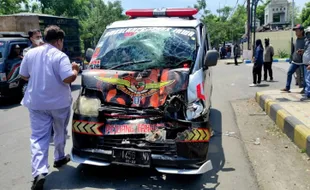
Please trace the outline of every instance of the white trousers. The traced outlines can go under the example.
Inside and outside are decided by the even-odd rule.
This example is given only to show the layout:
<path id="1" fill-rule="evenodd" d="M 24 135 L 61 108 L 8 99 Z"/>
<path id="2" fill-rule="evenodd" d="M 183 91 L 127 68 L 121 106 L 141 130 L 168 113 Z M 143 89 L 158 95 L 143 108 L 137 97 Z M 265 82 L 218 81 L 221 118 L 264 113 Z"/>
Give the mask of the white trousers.
<path id="1" fill-rule="evenodd" d="M 53 127 L 54 133 L 54 143 L 55 147 L 54 156 L 54 161 L 62 160 L 65 156 L 65 150 L 64 152 L 66 141 L 67 131 L 67 127 L 70 117 L 71 106 L 63 109 L 51 110 L 33 110 L 29 109 L 30 114 L 31 128 L 32 131 L 30 140 L 31 144 L 31 156 L 32 172 L 32 176 L 35 177 L 40 174 L 48 174 L 48 156 L 49 144 L 51 136 L 51 131 Z"/>

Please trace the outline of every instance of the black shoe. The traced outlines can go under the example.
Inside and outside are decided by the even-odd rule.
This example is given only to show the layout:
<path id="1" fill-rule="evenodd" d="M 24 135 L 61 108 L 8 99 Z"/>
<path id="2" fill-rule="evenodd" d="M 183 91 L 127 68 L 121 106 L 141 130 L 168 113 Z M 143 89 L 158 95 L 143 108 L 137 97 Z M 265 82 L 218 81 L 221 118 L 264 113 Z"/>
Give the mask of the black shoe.
<path id="1" fill-rule="evenodd" d="M 291 91 L 285 88 L 280 90 L 283 92 L 289 92 Z"/>
<path id="2" fill-rule="evenodd" d="M 56 168 L 58 168 L 66 164 L 71 160 L 69 155 L 66 155 L 66 157 L 60 160 L 56 161 L 55 161 L 53 166 Z"/>
<path id="3" fill-rule="evenodd" d="M 45 176 L 41 174 L 37 175 L 39 176 L 36 176 L 34 180 L 32 185 L 31 190 L 43 190 L 43 188 L 45 180 Z"/>

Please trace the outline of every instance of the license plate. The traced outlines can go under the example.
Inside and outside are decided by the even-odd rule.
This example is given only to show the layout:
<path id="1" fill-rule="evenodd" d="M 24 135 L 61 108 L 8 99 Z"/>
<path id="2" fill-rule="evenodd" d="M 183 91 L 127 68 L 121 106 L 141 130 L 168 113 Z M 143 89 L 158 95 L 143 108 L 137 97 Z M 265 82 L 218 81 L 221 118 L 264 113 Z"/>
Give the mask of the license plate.
<path id="1" fill-rule="evenodd" d="M 112 164 L 124 165 L 131 166 L 146 167 L 150 167 L 151 150 L 143 150 L 130 148 L 126 149 L 120 148 L 115 148 L 113 149 L 112 158 L 113 156 Z"/>

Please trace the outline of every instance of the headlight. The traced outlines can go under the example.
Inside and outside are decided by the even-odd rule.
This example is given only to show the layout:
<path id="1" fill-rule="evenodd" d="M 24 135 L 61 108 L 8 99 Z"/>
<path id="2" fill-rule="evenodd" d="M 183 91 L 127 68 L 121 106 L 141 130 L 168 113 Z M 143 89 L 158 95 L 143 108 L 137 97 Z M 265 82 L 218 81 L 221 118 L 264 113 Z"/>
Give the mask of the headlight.
<path id="1" fill-rule="evenodd" d="M 99 110 L 97 110 L 101 107 L 101 103 L 100 99 L 96 98 L 89 98 L 84 96 L 80 96 L 76 101 L 73 106 L 74 113 L 79 114 L 90 117 L 98 117 L 99 115 Z"/>
<path id="2" fill-rule="evenodd" d="M 193 103 L 189 105 L 188 106 L 186 112 L 186 116 L 187 120 L 190 120 L 195 119 L 201 116 L 202 112 L 203 112 L 204 108 L 200 101 L 198 101 Z"/>

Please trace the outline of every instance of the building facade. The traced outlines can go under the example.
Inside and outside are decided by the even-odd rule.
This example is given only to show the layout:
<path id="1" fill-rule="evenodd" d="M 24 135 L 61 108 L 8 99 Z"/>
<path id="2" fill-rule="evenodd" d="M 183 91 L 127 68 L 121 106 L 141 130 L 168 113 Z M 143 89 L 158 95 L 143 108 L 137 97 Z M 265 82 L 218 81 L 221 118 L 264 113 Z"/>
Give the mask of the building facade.
<path id="1" fill-rule="evenodd" d="M 290 11 L 291 3 L 286 0 L 271 0 L 271 2 L 266 6 L 265 11 L 264 24 L 266 25 L 270 24 L 271 25 L 279 25 L 283 24 L 285 25 L 289 24 L 290 20 Z"/>

